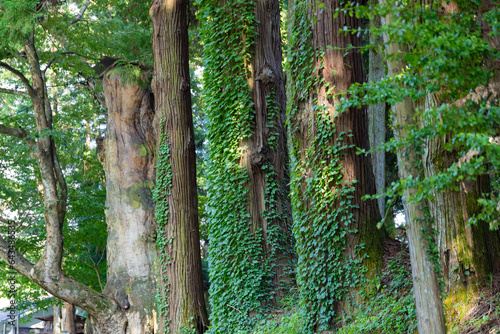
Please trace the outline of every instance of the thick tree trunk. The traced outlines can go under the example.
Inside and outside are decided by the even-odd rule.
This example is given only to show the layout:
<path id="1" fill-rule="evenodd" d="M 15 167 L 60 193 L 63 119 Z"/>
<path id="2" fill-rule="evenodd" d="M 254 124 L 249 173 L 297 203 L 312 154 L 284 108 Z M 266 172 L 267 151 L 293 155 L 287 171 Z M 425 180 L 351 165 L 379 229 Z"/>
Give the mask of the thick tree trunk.
<path id="1" fill-rule="evenodd" d="M 278 0 L 258 0 L 254 2 L 228 1 L 203 1 L 201 11 L 206 19 L 202 32 L 206 47 L 205 90 L 206 111 L 208 118 L 209 160 L 208 164 L 210 245 L 209 255 L 211 282 L 210 295 L 212 308 L 211 321 L 223 331 L 233 332 L 251 325 L 257 314 L 261 314 L 285 293 L 291 282 L 290 265 L 294 259 L 287 182 L 288 178 L 284 112 L 285 108 L 284 82 L 281 61 L 280 12 Z"/>
<path id="2" fill-rule="evenodd" d="M 255 5 L 255 17 L 257 21 L 254 51 L 250 66 L 252 77 L 249 82 L 255 111 L 255 121 L 252 136 L 241 144 L 241 148 L 246 150 L 239 163 L 245 167 L 250 178 L 249 208 L 254 234 L 257 230 L 262 230 L 264 255 L 269 260 L 272 268 L 273 301 L 275 306 L 277 300 L 281 299 L 290 284 L 290 278 L 289 265 L 294 256 L 291 225 L 291 204 L 288 196 L 289 192 L 288 185 L 289 176 L 287 170 L 288 158 L 285 123 L 286 101 L 284 80 L 282 66 L 282 55 L 280 25 L 280 12 L 279 1 L 273 0 L 256 0 Z M 277 233 L 281 234 L 278 239 L 271 235 Z"/>
<path id="3" fill-rule="evenodd" d="M 484 193 L 490 193 L 490 181 L 488 175 L 481 175 L 474 181 L 464 181 L 459 184 L 460 191 L 449 189 L 433 192 L 434 198 L 429 201 L 429 208 L 437 233 L 437 247 L 440 257 L 443 276 L 447 291 L 451 291 L 456 288 L 468 289 L 473 287 L 473 283 L 483 281 L 500 266 L 500 242 L 495 231 L 490 230 L 487 222 L 481 221 L 474 225 L 468 225 L 469 218 L 481 211 L 481 207 L 477 201 Z M 456 151 L 447 151 L 443 148 L 447 140 L 441 137 L 427 139 L 422 159 L 425 177 L 432 177 L 445 170 L 458 160 L 458 155 Z M 428 94 L 428 99 L 434 99 L 433 94 Z"/>
<path id="4" fill-rule="evenodd" d="M 438 282 L 438 275 L 427 251 L 429 239 L 433 240 L 432 228 L 425 217 L 423 206 L 426 204 L 409 201 L 416 192 L 417 188 L 405 188 L 403 196 L 404 200 L 406 223 L 406 229 L 409 245 L 415 303 L 417 315 L 418 329 L 420 333 L 446 333 L 442 301 L 440 297 L 440 288 Z M 393 106 L 394 120 L 393 128 L 396 140 L 407 140 L 407 127 L 415 124 L 415 106 L 408 96 L 401 102 L 397 103 Z M 422 158 L 416 154 L 416 150 L 412 148 L 405 149 L 400 147 L 397 152 L 399 175 L 401 179 L 415 178 L 421 175 L 422 171 L 414 164 Z M 396 77 L 404 68 L 404 64 L 399 53 L 405 51 L 402 46 L 387 40 L 387 36 L 383 37 L 388 46 L 385 54 L 393 56 L 387 64 L 389 77 Z M 389 15 L 382 20 L 382 24 L 389 24 L 393 18 Z M 387 3 L 383 0 L 379 0 L 382 7 Z"/>
<path id="5" fill-rule="evenodd" d="M 295 227 L 299 257 L 299 288 L 307 316 L 305 327 L 306 331 L 319 330 L 334 324 L 334 318 L 349 310 L 347 300 L 348 296 L 360 282 L 354 279 L 361 267 L 353 263 L 365 254 L 369 256 L 361 262 L 368 270 L 368 274 L 374 277 L 382 265 L 382 244 L 383 232 L 375 227 L 381 216 L 376 201 L 361 201 L 362 195 L 376 193 L 370 157 L 356 154 L 356 147 L 368 148 L 368 129 L 366 109 L 351 108 L 340 112 L 338 98 L 333 96 L 347 90 L 351 84 L 363 81 L 361 54 L 353 50 L 346 53 L 345 49 L 348 45 L 361 46 L 361 39 L 355 35 L 340 33 L 344 26 L 354 29 L 361 27 L 361 20 L 341 13 L 334 19 L 335 9 L 341 5 L 339 1 L 297 1 L 289 6 L 293 9 L 291 45 L 290 105 L 289 114 L 292 131 L 292 150 L 295 164 L 292 178 Z M 302 58 L 312 58 L 313 62 L 307 66 Z M 311 31 L 309 40 L 305 40 L 307 32 Z M 302 87 L 311 87 L 304 91 Z M 310 76 L 320 78 L 314 80 Z"/>
<path id="6" fill-rule="evenodd" d="M 153 23 L 153 38 L 154 72 L 152 86 L 155 98 L 155 123 L 157 146 L 157 190 L 156 217 L 158 225 L 159 279 L 161 296 L 159 302 L 160 332 L 180 333 L 183 329 L 202 333 L 208 328 L 208 323 L 203 291 L 197 196 L 195 147 L 192 114 L 189 69 L 188 36 L 186 12 L 187 0 L 154 0 L 149 13 Z"/>
<path id="7" fill-rule="evenodd" d="M 154 269 L 156 258 L 154 212 L 154 205 L 152 199 L 152 190 L 154 186 L 154 139 L 152 122 L 154 115 L 152 94 L 138 84 L 122 82 L 122 77 L 113 70 L 104 76 L 103 85 L 108 111 L 107 130 L 100 156 L 106 175 L 106 188 L 107 192 L 106 207 L 106 217 L 108 228 L 107 252 L 108 274 L 107 282 L 103 292 L 118 302 L 127 320 L 127 333 L 135 334 L 144 333 L 155 333 L 156 315 L 155 295 L 157 287 Z"/>

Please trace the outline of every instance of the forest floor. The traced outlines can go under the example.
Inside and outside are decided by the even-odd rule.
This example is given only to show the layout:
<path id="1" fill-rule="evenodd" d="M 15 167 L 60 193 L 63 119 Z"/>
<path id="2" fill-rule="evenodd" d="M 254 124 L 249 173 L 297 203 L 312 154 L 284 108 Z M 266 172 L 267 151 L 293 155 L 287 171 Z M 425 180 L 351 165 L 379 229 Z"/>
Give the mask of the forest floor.
<path id="1" fill-rule="evenodd" d="M 338 330 L 337 334 L 380 333 L 416 333 L 416 315 L 412 292 L 411 268 L 408 249 L 405 243 L 397 240 L 386 239 L 384 243 L 384 268 L 380 276 L 374 280 L 367 282 L 368 290 L 362 293 L 363 303 L 350 315 L 343 318 L 345 325 Z M 488 281 L 470 288 L 445 295 L 444 303 L 448 334 L 500 334 L 500 273 L 489 276 Z M 302 317 L 298 305 L 297 296 L 293 296 L 283 302 L 282 308 L 273 312 L 254 330 L 252 334 L 301 334 Z"/>

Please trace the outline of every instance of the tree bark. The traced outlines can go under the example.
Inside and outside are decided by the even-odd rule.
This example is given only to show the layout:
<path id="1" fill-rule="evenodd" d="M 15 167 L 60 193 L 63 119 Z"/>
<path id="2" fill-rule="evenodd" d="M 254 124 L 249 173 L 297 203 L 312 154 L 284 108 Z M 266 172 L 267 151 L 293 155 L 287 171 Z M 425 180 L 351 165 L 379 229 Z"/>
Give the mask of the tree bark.
<path id="1" fill-rule="evenodd" d="M 432 228 L 426 219 L 423 207 L 426 203 L 418 203 L 409 200 L 417 192 L 417 188 L 404 188 L 403 197 L 406 221 L 406 230 L 409 246 L 413 285 L 419 333 L 446 333 L 442 301 L 440 297 L 440 288 L 438 282 L 438 274 L 434 271 L 434 266 L 427 251 L 429 239 L 433 239 Z M 397 103 L 392 107 L 394 115 L 393 122 L 393 128 L 396 140 L 405 140 L 408 136 L 407 127 L 415 124 L 415 107 L 410 98 L 406 97 L 403 101 Z M 421 159 L 412 148 L 405 149 L 401 147 L 397 151 L 398 167 L 400 179 L 415 178 L 421 175 L 422 171 L 414 164 Z M 404 69 L 405 65 L 401 58 L 401 53 L 406 51 L 403 46 L 391 41 L 384 34 L 384 42 L 389 45 L 386 49 L 386 55 L 393 55 L 387 63 L 389 77 L 395 77 Z M 382 24 L 390 24 L 392 19 L 391 14 L 382 19 Z M 386 5 L 386 1 L 380 0 L 382 6 Z M 424 228 L 428 229 L 425 233 Z"/>
<path id="2" fill-rule="evenodd" d="M 290 272 L 286 268 L 294 257 L 291 224 L 291 204 L 288 196 L 289 192 L 288 183 L 289 178 L 287 167 L 289 160 L 286 142 L 286 130 L 285 123 L 286 103 L 284 79 L 282 65 L 282 55 L 280 25 L 280 6 L 278 0 L 256 0 L 255 5 L 255 18 L 258 24 L 255 28 L 256 35 L 253 55 L 250 66 L 252 78 L 250 82 L 251 94 L 254 105 L 255 115 L 255 121 L 251 138 L 242 142 L 241 147 L 246 149 L 239 163 L 245 167 L 250 178 L 249 185 L 249 210 L 252 221 L 252 232 L 262 229 L 263 241 L 262 246 L 265 257 L 271 260 L 273 293 L 273 304 L 283 297 L 283 293 L 289 288 L 291 283 Z M 275 194 L 270 194 L 271 183 L 275 183 L 277 187 Z M 274 233 L 280 233 L 280 238 L 274 241 L 270 235 Z"/>
<path id="3" fill-rule="evenodd" d="M 385 102 L 381 103 L 375 104 L 368 106 L 368 127 L 370 147 L 373 150 L 385 142 L 386 130 L 386 107 Z M 375 179 L 376 193 L 382 195 L 385 191 L 385 150 L 376 150 L 371 153 L 371 159 L 373 167 L 373 171 Z M 369 55 L 369 76 L 368 81 L 375 83 L 383 79 L 385 75 L 383 51 L 378 49 L 371 49 Z M 379 210 L 381 217 L 385 217 L 385 197 L 382 196 L 377 199 Z M 379 46 L 383 44 L 382 36 L 375 37 L 370 33 L 370 43 Z M 378 28 L 380 27 L 380 17 L 378 16 L 372 20 L 372 25 Z"/>
<path id="4" fill-rule="evenodd" d="M 160 332 L 179 333 L 182 329 L 202 333 L 208 328 L 208 323 L 203 291 L 196 179 L 196 164 L 190 86 L 187 19 L 186 14 L 187 0 L 154 0 L 149 13 L 153 23 L 153 40 L 154 70 L 152 86 L 155 98 L 155 125 L 158 154 L 168 154 L 168 156 L 158 156 L 156 160 L 167 159 L 167 166 L 157 163 L 157 180 L 162 177 L 170 178 L 165 185 L 158 181 L 157 217 L 162 245 L 158 245 L 161 301 L 159 306 L 160 312 Z"/>
<path id="5" fill-rule="evenodd" d="M 200 9 L 207 20 L 202 29 L 203 38 L 206 45 L 205 94 L 209 148 L 208 176 L 210 243 L 209 257 L 211 286 L 210 291 L 212 324 L 225 332 L 236 332 L 252 325 L 258 315 L 262 315 L 268 307 L 273 307 L 294 282 L 289 272 L 294 260 L 288 182 L 285 119 L 285 101 L 281 46 L 279 0 L 258 0 L 254 2 L 232 1 L 204 1 Z"/>
<path id="6" fill-rule="evenodd" d="M 71 304 L 65 302 L 64 301 L 63 306 L 61 309 L 61 330 L 62 332 L 66 332 L 70 334 L 76 334 L 75 310 L 75 306 Z"/>
<path id="7" fill-rule="evenodd" d="M 108 111 L 107 130 L 100 156 L 106 175 L 106 219 L 108 227 L 107 254 L 108 271 L 107 280 L 103 293 L 112 297 L 120 306 L 127 321 L 127 333 L 155 333 L 156 318 L 155 313 L 156 308 L 155 297 L 157 286 L 155 270 L 156 258 L 154 211 L 152 192 L 154 185 L 154 147 L 153 120 L 154 114 L 152 93 L 135 83 L 123 83 L 123 79 L 114 69 L 104 75 L 103 86 Z"/>
<path id="8" fill-rule="evenodd" d="M 310 40 L 291 46 L 292 51 L 299 50 L 298 59 L 314 57 L 313 63 L 300 74 L 291 64 L 289 115 L 292 132 L 292 150 L 295 163 L 292 181 L 295 186 L 292 191 L 297 196 L 294 201 L 294 220 L 299 256 L 299 290 L 308 315 L 306 321 L 306 330 L 322 330 L 327 324 L 336 328 L 335 318 L 345 312 L 349 313 L 348 296 L 356 291 L 352 286 L 360 283 L 353 278 L 348 278 L 352 272 L 361 269 L 352 263 L 366 254 L 363 264 L 368 270 L 368 275 L 375 276 L 382 266 L 382 240 L 385 234 L 375 226 L 381 220 L 377 201 L 361 201 L 363 195 L 376 193 L 370 157 L 356 154 L 356 147 L 368 149 L 368 122 L 365 108 L 350 108 L 341 112 L 339 94 L 348 90 L 351 84 L 363 82 L 362 60 L 361 54 L 353 49 L 345 51 L 347 45 L 361 46 L 361 40 L 358 36 L 341 32 L 344 26 L 354 29 L 361 27 L 361 20 L 341 12 L 335 19 L 335 9 L 342 5 L 340 1 L 297 1 L 290 5 L 294 19 L 292 25 L 301 25 L 298 12 L 307 8 L 307 17 L 303 24 L 311 31 Z M 298 88 L 309 85 L 303 79 L 312 81 L 310 88 L 298 93 Z M 292 37 L 294 41 L 302 39 L 302 30 Z M 310 54 L 301 54 L 308 44 L 311 48 Z M 320 282 L 332 282 L 326 286 Z M 316 234 L 310 231 L 324 231 Z M 359 248 L 364 243 L 364 250 Z M 303 61 L 299 60 L 299 67 Z M 320 267 L 321 271 L 314 269 Z"/>

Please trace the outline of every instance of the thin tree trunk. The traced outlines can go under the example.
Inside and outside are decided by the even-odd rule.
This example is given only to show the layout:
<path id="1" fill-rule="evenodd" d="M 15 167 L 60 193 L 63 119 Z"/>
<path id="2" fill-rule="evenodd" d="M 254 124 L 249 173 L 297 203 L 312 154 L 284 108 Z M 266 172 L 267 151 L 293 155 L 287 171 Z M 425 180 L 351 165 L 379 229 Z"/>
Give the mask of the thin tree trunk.
<path id="1" fill-rule="evenodd" d="M 196 178 L 196 164 L 190 87 L 187 20 L 186 15 L 187 0 L 156 0 L 152 3 L 150 14 L 153 24 L 153 38 L 154 72 L 152 86 L 155 98 L 155 124 L 158 156 L 157 175 L 157 191 L 156 216 L 159 229 L 159 280 L 161 296 L 159 303 L 160 317 L 160 332 L 180 333 L 182 329 L 202 333 L 208 328 L 208 323 L 203 292 Z"/>
<path id="2" fill-rule="evenodd" d="M 416 193 L 417 188 L 405 188 L 403 194 L 406 222 L 406 230 L 408 239 L 417 317 L 419 333 L 446 333 L 442 301 L 440 297 L 440 288 L 438 282 L 438 273 L 436 273 L 428 251 L 427 252 L 429 239 L 433 240 L 432 229 L 425 216 L 423 207 L 426 203 L 416 203 L 408 200 Z M 403 101 L 397 103 L 392 107 L 394 115 L 393 129 L 396 140 L 407 140 L 407 127 L 415 124 L 415 107 L 410 98 L 406 97 Z M 406 149 L 399 147 L 397 153 L 399 175 L 402 180 L 411 177 L 415 178 L 421 175 L 422 171 L 414 164 L 422 158 L 415 153 L 415 149 L 410 148 Z M 384 39 L 388 46 L 385 54 L 393 56 L 387 64 L 389 77 L 395 77 L 405 68 L 400 53 L 405 52 L 404 48 L 396 43 L 387 40 L 388 36 L 384 35 Z M 390 24 L 392 19 L 391 14 L 382 19 L 382 24 Z M 382 6 L 386 5 L 385 0 L 379 0 Z"/>
<path id="3" fill-rule="evenodd" d="M 385 142 L 386 130 L 385 122 L 386 120 L 386 107 L 385 102 L 381 103 L 375 104 L 368 106 L 368 126 L 370 149 L 374 149 Z M 377 194 L 382 195 L 385 191 L 385 150 L 377 150 L 371 153 L 371 157 Z M 376 49 L 371 49 L 369 55 L 369 76 L 368 81 L 375 83 L 383 79 L 385 75 L 383 51 Z M 385 217 L 385 197 L 382 196 L 377 199 L 379 210 L 381 217 Z M 379 46 L 383 45 L 382 36 L 375 37 L 370 33 L 370 43 Z M 376 16 L 372 21 L 372 25 L 378 28 L 380 27 L 380 17 Z M 377 2 L 374 0 L 371 2 Z"/>

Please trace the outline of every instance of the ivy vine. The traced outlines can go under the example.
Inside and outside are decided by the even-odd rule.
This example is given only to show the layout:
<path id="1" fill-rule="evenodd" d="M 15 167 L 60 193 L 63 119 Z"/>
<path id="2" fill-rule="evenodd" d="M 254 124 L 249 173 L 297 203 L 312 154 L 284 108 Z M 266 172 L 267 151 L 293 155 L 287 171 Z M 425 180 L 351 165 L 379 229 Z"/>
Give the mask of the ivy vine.
<path id="1" fill-rule="evenodd" d="M 248 145 L 255 129 L 255 111 L 250 86 L 253 79 L 250 65 L 252 61 L 257 23 L 255 19 L 255 1 L 235 0 L 221 6 L 220 1 L 202 0 L 200 4 L 201 37 L 204 44 L 204 102 L 207 119 L 208 145 L 207 180 L 208 198 L 207 207 L 210 247 L 209 255 L 210 281 L 211 333 L 235 333 L 239 331 L 248 331 L 268 309 L 275 289 L 272 283 L 276 263 L 280 260 L 279 254 L 284 254 L 281 227 L 287 218 L 278 206 L 279 199 L 284 196 L 284 186 L 278 182 L 277 172 L 271 162 L 267 161 L 260 167 L 265 174 L 265 208 L 262 214 L 269 228 L 263 232 L 260 226 L 253 226 L 249 208 L 250 199 L 249 186 L 251 181 L 249 173 L 241 161 L 248 152 Z M 274 152 L 278 150 L 277 122 L 279 109 L 275 102 L 275 94 L 272 90 L 267 96 L 268 142 L 268 148 Z"/>
<path id="2" fill-rule="evenodd" d="M 168 267 L 171 263 L 170 253 L 167 246 L 172 243 L 173 239 L 167 237 L 167 233 L 166 229 L 168 225 L 169 213 L 169 207 L 168 198 L 171 194 L 172 182 L 172 171 L 170 157 L 170 151 L 169 136 L 163 130 L 161 126 L 160 141 L 157 154 L 158 159 L 156 167 L 156 186 L 153 192 L 153 199 L 156 203 L 155 208 L 155 217 L 157 224 L 157 237 L 156 242 L 159 259 L 158 277 L 168 286 L 168 277 L 161 273 L 166 273 Z M 169 300 L 168 287 L 163 292 L 159 291 L 156 295 L 156 299 L 158 311 L 158 320 L 164 319 L 166 333 L 169 333 L 168 300 Z M 162 119 L 161 124 L 164 124 Z"/>
<path id="3" fill-rule="evenodd" d="M 286 66 L 291 79 L 288 86 L 289 102 L 287 109 L 288 120 L 291 124 L 291 157 L 292 161 L 291 190 L 295 238 L 297 243 L 298 261 L 297 279 L 301 305 L 304 321 L 302 329 L 304 333 L 312 333 L 330 329 L 336 318 L 343 315 L 337 313 L 337 302 L 347 299 L 350 289 L 358 286 L 365 280 L 364 274 L 367 270 L 362 263 L 366 255 L 361 255 L 362 245 L 357 245 L 353 254 L 346 254 L 347 236 L 358 232 L 351 227 L 354 220 L 352 210 L 357 207 L 352 203 L 355 181 L 350 183 L 345 180 L 343 174 L 342 158 L 352 146 L 346 144 L 345 138 L 352 134 L 337 130 L 334 117 L 339 117 L 338 111 L 333 117 L 328 107 L 319 104 L 311 92 L 316 90 L 322 85 L 328 88 L 328 83 L 316 75 L 319 69 L 314 67 L 314 60 L 322 58 L 323 50 L 316 50 L 311 46 L 312 32 L 306 1 L 296 1 L 289 32 L 290 40 Z"/>

